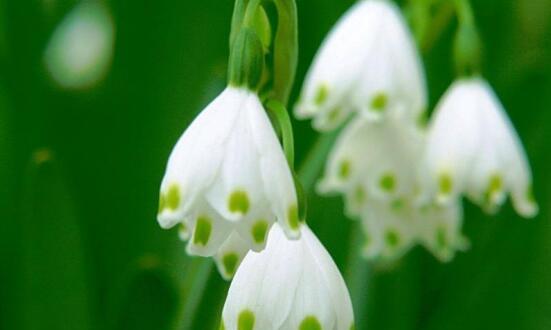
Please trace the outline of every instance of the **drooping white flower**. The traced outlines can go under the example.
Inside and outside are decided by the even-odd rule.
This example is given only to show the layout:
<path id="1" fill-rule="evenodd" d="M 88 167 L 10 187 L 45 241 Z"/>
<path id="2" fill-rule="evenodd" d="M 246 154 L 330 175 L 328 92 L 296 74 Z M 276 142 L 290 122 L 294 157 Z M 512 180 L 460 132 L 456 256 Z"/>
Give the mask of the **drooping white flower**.
<path id="1" fill-rule="evenodd" d="M 55 30 L 49 42 L 45 52 L 45 64 L 52 77 L 61 87 L 75 89 L 90 87 L 106 76 L 113 55 L 114 43 L 114 24 L 108 9 L 99 1 L 83 1 L 69 13 Z"/>
<path id="2" fill-rule="evenodd" d="M 324 176 L 318 187 L 321 192 L 340 192 L 346 196 L 346 203 L 347 213 L 353 216 L 359 214 L 367 199 L 390 201 L 415 194 L 417 189 L 417 167 L 424 145 L 424 133 L 414 125 L 399 119 L 388 118 L 386 121 L 372 122 L 360 116 L 351 121 L 338 138 L 329 156 Z"/>
<path id="3" fill-rule="evenodd" d="M 247 247 L 258 251 L 264 248 L 266 235 L 271 225 L 277 220 L 290 238 L 298 238 L 300 234 L 297 207 L 297 198 L 292 175 L 274 130 L 257 95 L 245 88 L 228 87 L 200 113 L 181 137 L 171 153 L 161 186 L 158 222 L 164 228 L 169 228 L 179 223 L 184 223 L 183 237 L 189 236 L 188 253 L 203 256 L 212 256 L 218 253 L 222 244 L 231 245 L 229 236 L 236 232 Z"/>
<path id="4" fill-rule="evenodd" d="M 360 111 L 369 118 L 376 119 L 381 118 L 384 113 L 394 112 L 415 122 L 424 112 L 427 104 L 427 95 L 425 79 L 421 61 L 413 39 L 400 12 L 399 8 L 390 1 L 384 0 L 363 0 L 354 5 L 339 21 L 322 44 L 306 77 L 299 102 L 296 107 L 296 116 L 304 118 L 313 118 L 313 124 L 316 129 L 323 130 L 332 129 L 345 120 L 352 111 Z"/>
<path id="5" fill-rule="evenodd" d="M 228 330 L 247 330 L 312 329 L 349 330 L 354 328 L 353 312 L 349 294 L 343 279 L 329 254 L 306 225 L 301 225 L 301 239 L 293 241 L 287 239 L 279 225 L 275 224 L 270 231 L 266 249 L 259 253 L 251 251 L 246 256 L 232 281 L 224 307 L 221 328 Z"/>
<path id="6" fill-rule="evenodd" d="M 395 260 L 401 257 L 417 244 L 421 244 L 442 262 L 450 261 L 457 251 L 464 251 L 469 247 L 468 240 L 462 235 L 462 211 L 460 202 L 456 201 L 445 206 L 440 206 L 432 204 L 422 206 L 415 202 L 413 198 L 405 198 L 387 202 L 375 201 L 371 200 L 367 203 L 361 215 L 361 221 L 365 236 L 364 249 L 364 256 L 369 259 Z"/>
<path id="7" fill-rule="evenodd" d="M 462 206 L 460 201 L 456 200 L 448 205 L 439 205 L 431 204 L 415 208 L 415 220 L 417 233 L 419 242 L 437 258 L 443 262 L 447 262 L 453 259 L 456 251 L 464 251 L 468 249 L 470 245 L 469 240 L 462 234 L 463 215 Z"/>
<path id="8" fill-rule="evenodd" d="M 428 196 L 436 196 L 437 202 L 444 203 L 464 194 L 490 212 L 495 212 L 505 200 L 507 193 L 511 194 L 513 204 L 517 212 L 524 217 L 534 216 L 539 210 L 532 194 L 532 174 L 522 144 L 502 105 L 486 81 L 479 77 L 460 79 L 453 83 L 437 106 L 430 124 L 424 165 L 426 169 L 423 180 L 428 187 Z"/>
<path id="9" fill-rule="evenodd" d="M 363 252 L 365 257 L 369 259 L 378 259 L 391 260 L 399 258 L 407 252 L 416 243 L 417 237 L 417 231 L 415 214 L 416 210 L 413 206 L 408 203 L 406 199 L 398 199 L 392 202 L 370 200 L 363 209 L 361 216 L 361 220 L 365 238 Z"/>

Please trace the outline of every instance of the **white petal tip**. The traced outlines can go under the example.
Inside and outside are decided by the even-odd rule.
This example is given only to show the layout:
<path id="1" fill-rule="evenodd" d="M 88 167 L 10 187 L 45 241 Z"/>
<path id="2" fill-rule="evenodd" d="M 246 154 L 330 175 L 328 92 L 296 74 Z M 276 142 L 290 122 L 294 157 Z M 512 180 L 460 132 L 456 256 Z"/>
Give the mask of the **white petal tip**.
<path id="1" fill-rule="evenodd" d="M 175 226 L 179 221 L 174 217 L 169 215 L 164 212 L 162 213 L 157 215 L 157 221 L 162 229 L 169 229 Z"/>

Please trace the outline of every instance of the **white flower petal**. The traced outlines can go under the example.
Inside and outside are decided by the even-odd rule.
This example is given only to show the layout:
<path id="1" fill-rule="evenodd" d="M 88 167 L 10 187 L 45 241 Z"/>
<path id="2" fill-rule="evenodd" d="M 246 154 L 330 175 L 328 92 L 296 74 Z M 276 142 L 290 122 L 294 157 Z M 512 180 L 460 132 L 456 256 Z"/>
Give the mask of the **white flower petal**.
<path id="1" fill-rule="evenodd" d="M 471 86 L 456 83 L 448 89 L 438 104 L 431 120 L 427 141 L 425 164 L 427 171 L 430 175 L 426 177 L 426 186 L 430 189 L 429 194 L 435 194 L 439 202 L 443 203 L 455 200 L 460 193 L 465 190 L 466 181 L 481 139 L 481 124 L 478 120 L 477 99 L 469 96 L 473 93 Z"/>
<path id="2" fill-rule="evenodd" d="M 465 251 L 469 246 L 469 242 L 461 232 L 463 219 L 461 203 L 458 200 L 445 206 L 433 205 L 428 205 L 418 210 L 416 223 L 418 230 L 421 243 L 434 255 L 442 262 L 449 262 L 454 256 L 456 251 Z"/>
<path id="3" fill-rule="evenodd" d="M 365 256 L 369 259 L 378 258 L 386 259 L 390 260 L 399 258 L 403 255 L 416 243 L 417 235 L 414 209 L 408 201 L 399 199 L 392 202 L 382 202 L 370 201 L 366 206 L 362 214 L 362 222 L 366 238 L 364 249 Z"/>
<path id="4" fill-rule="evenodd" d="M 214 257 L 218 270 L 224 279 L 229 280 L 232 278 L 245 256 L 249 250 L 249 246 L 240 236 L 240 235 L 234 232 L 226 240 L 220 247 Z"/>
<path id="5" fill-rule="evenodd" d="M 279 224 L 275 224 L 270 232 L 266 249 L 259 253 L 249 252 L 239 268 L 231 284 L 223 311 L 223 321 L 225 329 L 296 329 L 307 326 L 319 326 L 324 329 L 349 330 L 353 322 L 353 314 L 349 296 L 342 278 L 330 257 L 305 224 L 301 226 L 301 239 L 289 241 Z"/>
<path id="6" fill-rule="evenodd" d="M 227 139 L 237 119 L 236 112 L 226 108 L 228 104 L 239 103 L 239 98 L 231 89 L 227 89 L 202 111 L 181 136 L 170 155 L 164 177 L 161 186 L 161 193 L 158 219 L 160 224 L 164 228 L 168 228 L 183 220 L 195 203 L 195 201 L 215 179 L 222 161 Z"/>
<path id="7" fill-rule="evenodd" d="M 187 246 L 187 250 L 188 254 L 209 257 L 215 255 L 224 241 L 227 239 L 231 232 L 231 223 L 223 218 L 213 209 L 207 204 L 207 203 L 202 202 L 196 213 L 192 215 L 190 222 L 191 228 L 194 228 Z"/>

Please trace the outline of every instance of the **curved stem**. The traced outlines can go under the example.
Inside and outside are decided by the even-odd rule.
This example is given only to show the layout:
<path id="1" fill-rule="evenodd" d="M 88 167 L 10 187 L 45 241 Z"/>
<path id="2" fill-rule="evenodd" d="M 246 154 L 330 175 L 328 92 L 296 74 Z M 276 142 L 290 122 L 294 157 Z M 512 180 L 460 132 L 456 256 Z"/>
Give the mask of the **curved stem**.
<path id="1" fill-rule="evenodd" d="M 278 101 L 274 100 L 269 100 L 266 106 L 273 116 L 281 134 L 282 143 L 284 152 L 288 162 L 290 168 L 293 169 L 294 167 L 294 138 L 291 121 L 290 117 L 286 108 Z"/>

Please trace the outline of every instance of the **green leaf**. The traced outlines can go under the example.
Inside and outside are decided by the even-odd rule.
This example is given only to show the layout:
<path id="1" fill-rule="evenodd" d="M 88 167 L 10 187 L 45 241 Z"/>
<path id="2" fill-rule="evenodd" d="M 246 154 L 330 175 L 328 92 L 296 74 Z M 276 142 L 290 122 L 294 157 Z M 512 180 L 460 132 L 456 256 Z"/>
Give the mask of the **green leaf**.
<path id="1" fill-rule="evenodd" d="M 155 329 L 161 330 L 173 328 L 175 317 L 177 313 L 179 305 L 179 297 L 177 289 L 170 277 L 161 266 L 158 259 L 152 256 L 145 256 L 139 260 L 128 281 L 126 281 L 119 301 L 116 309 L 117 313 L 114 329 L 142 330 Z"/>
<path id="2" fill-rule="evenodd" d="M 52 153 L 50 149 L 41 149 L 34 153 L 29 165 L 23 199 L 18 209 L 22 216 L 18 233 L 21 252 L 21 275 L 19 284 L 21 292 L 20 311 L 24 316 L 20 329 L 91 329 L 89 275 L 85 260 L 87 255 L 83 249 L 83 241 L 76 210 L 71 193 L 67 187 Z"/>

